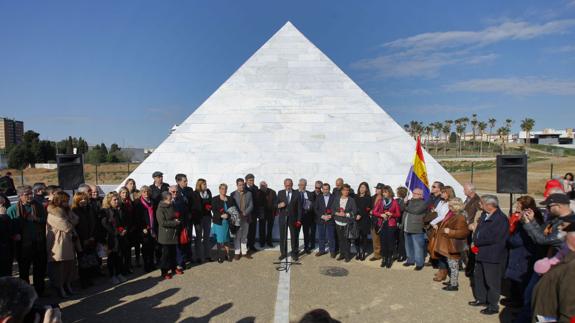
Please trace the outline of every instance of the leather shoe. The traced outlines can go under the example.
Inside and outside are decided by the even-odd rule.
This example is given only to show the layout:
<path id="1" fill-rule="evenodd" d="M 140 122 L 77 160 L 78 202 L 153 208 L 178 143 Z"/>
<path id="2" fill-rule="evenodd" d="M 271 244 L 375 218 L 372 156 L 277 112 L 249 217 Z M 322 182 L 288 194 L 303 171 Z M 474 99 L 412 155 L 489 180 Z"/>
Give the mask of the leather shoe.
<path id="1" fill-rule="evenodd" d="M 241 256 L 242 255 L 238 254 L 234 256 L 234 260 L 238 261 L 239 259 L 240 261 Z"/>
<path id="2" fill-rule="evenodd" d="M 416 271 L 421 271 L 423 268 L 423 266 L 417 266 L 413 269 Z"/>
<path id="3" fill-rule="evenodd" d="M 379 257 L 374 257 L 376 256 L 372 257 L 368 260 L 371 261 L 378 261 L 382 259 Z"/>
<path id="4" fill-rule="evenodd" d="M 403 263 L 403 266 L 406 267 L 413 266 L 414 264 L 415 263 L 410 263 L 407 262 Z"/>
<path id="5" fill-rule="evenodd" d="M 294 261 L 298 261 L 299 260 L 299 256 L 297 254 L 293 254 L 295 255 L 292 255 L 292 260 Z"/>
<path id="6" fill-rule="evenodd" d="M 489 308 L 486 308 L 480 311 L 481 314 L 487 315 L 491 315 L 498 314 L 499 312 L 499 310 L 491 308 L 487 307 Z"/>
<path id="7" fill-rule="evenodd" d="M 331 253 L 330 256 L 332 258 L 336 258 L 336 253 Z"/>
<path id="8" fill-rule="evenodd" d="M 477 300 L 472 301 L 468 302 L 468 305 L 476 307 L 485 306 L 487 306 L 487 303 L 481 302 Z"/>
<path id="9" fill-rule="evenodd" d="M 346 258 L 344 256 L 340 254 L 340 256 L 335 260 L 340 261 Z"/>
<path id="10" fill-rule="evenodd" d="M 280 255 L 278 258 L 278 260 L 282 260 L 286 258 L 288 256 L 284 255 Z"/>
<path id="11" fill-rule="evenodd" d="M 453 286 L 449 285 L 442 288 L 442 289 L 446 291 L 458 291 L 458 286 Z"/>
<path id="12" fill-rule="evenodd" d="M 248 259 L 253 259 L 253 258 L 250 253 L 247 253 L 244 257 Z"/>

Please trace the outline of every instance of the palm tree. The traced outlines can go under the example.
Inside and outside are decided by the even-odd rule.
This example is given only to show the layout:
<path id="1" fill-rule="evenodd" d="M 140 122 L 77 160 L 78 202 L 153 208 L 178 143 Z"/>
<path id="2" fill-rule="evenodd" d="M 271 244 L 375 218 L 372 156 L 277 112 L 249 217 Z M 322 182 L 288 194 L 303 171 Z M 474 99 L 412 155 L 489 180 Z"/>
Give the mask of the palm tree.
<path id="1" fill-rule="evenodd" d="M 473 115 L 472 113 L 472 117 L 470 122 L 472 126 L 472 132 L 473 136 L 472 138 L 473 146 L 475 146 L 476 142 L 476 135 L 478 123 L 477 114 L 474 113 Z"/>
<path id="2" fill-rule="evenodd" d="M 492 138 L 493 129 L 495 126 L 497 121 L 495 118 L 491 118 L 488 120 L 489 128 L 488 144 L 488 148 L 492 147 L 491 146 L 491 142 Z"/>
<path id="3" fill-rule="evenodd" d="M 461 117 L 462 135 L 461 137 L 460 135 L 460 156 L 461 154 L 461 146 L 464 145 L 465 145 L 466 138 L 465 134 L 467 126 L 469 122 L 469 118 L 465 117 L 463 117 L 462 119 Z M 461 139 L 463 139 L 463 142 L 461 142 Z"/>
<path id="4" fill-rule="evenodd" d="M 458 136 L 458 147 L 459 155 L 461 155 L 462 147 L 462 138 L 465 134 L 465 130 L 467 126 L 468 118 L 460 118 L 455 120 L 456 132 Z"/>
<path id="5" fill-rule="evenodd" d="M 425 149 L 428 150 L 428 144 L 434 128 L 433 128 L 431 124 L 427 126 L 426 126 L 423 128 L 426 135 Z"/>
<path id="6" fill-rule="evenodd" d="M 487 127 L 487 123 L 485 122 L 480 122 L 477 124 L 477 128 L 480 136 L 480 157 L 482 154 L 483 136 Z"/>
<path id="7" fill-rule="evenodd" d="M 431 124 L 436 133 L 435 151 L 435 155 L 437 155 L 439 143 L 439 137 L 440 137 L 443 126 L 444 125 L 440 122 L 435 122 Z"/>
<path id="8" fill-rule="evenodd" d="M 444 154 L 445 156 L 447 151 L 447 146 L 449 143 L 449 138 L 451 131 L 451 126 L 453 122 L 452 120 L 446 120 L 443 125 L 442 130 L 443 134 L 445 135 Z"/>
<path id="9" fill-rule="evenodd" d="M 497 133 L 499 136 L 501 143 L 501 153 L 504 154 L 505 152 L 506 142 L 508 139 L 508 137 L 510 130 L 508 127 L 500 127 L 497 131 Z"/>
<path id="10" fill-rule="evenodd" d="M 525 119 L 521 121 L 521 125 L 520 126 L 522 130 L 526 133 L 526 139 L 525 144 L 528 145 L 530 144 L 530 134 L 533 129 L 535 124 L 535 120 L 531 118 L 525 118 Z"/>
<path id="11" fill-rule="evenodd" d="M 411 136 L 415 138 L 416 138 L 416 134 L 419 132 L 420 124 L 418 121 L 412 120 L 409 124 L 409 131 Z"/>
<path id="12" fill-rule="evenodd" d="M 508 135 L 507 141 L 509 141 L 509 136 L 511 132 L 511 128 L 512 126 L 513 120 L 508 118 L 508 119 L 505 120 L 505 124 L 506 122 L 505 129 L 506 127 L 508 131 L 507 135 Z"/>

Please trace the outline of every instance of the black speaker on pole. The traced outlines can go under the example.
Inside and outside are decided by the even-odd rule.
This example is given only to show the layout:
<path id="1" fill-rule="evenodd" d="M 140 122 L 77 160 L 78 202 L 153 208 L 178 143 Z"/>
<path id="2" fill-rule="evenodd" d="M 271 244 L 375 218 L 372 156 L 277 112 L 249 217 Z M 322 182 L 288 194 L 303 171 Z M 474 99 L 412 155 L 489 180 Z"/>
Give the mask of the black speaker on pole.
<path id="1" fill-rule="evenodd" d="M 518 193 L 523 194 L 527 193 L 527 155 L 498 155 L 496 160 L 497 170 L 496 175 L 497 189 L 497 193 Z"/>
<path id="2" fill-rule="evenodd" d="M 83 164 L 84 166 L 83 156 L 80 154 L 60 154 L 56 156 L 58 169 L 58 182 L 60 187 L 64 190 L 76 190 L 80 184 L 85 183 L 84 177 L 84 173 Z"/>

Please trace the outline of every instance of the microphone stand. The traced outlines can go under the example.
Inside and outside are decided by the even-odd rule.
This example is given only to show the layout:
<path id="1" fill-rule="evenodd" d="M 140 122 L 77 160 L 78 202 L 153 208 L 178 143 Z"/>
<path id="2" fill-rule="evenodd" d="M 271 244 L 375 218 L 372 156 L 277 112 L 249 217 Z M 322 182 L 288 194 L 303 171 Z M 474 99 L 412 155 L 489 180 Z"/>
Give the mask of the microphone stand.
<path id="1" fill-rule="evenodd" d="M 298 261 L 293 261 L 291 260 L 291 256 L 288 256 L 288 239 L 291 243 L 291 237 L 288 236 L 289 220 L 289 216 L 285 215 L 286 218 L 285 229 L 284 233 L 286 238 L 283 247 L 281 244 L 281 238 L 280 241 L 280 254 L 282 249 L 283 248 L 285 256 L 286 256 L 283 260 L 277 261 L 272 264 L 277 265 L 276 268 L 277 271 L 282 271 L 289 272 L 291 266 L 294 265 L 300 265 L 302 264 Z M 299 249 L 297 252 L 299 253 Z M 283 208 L 287 208 L 287 205 L 286 207 Z"/>

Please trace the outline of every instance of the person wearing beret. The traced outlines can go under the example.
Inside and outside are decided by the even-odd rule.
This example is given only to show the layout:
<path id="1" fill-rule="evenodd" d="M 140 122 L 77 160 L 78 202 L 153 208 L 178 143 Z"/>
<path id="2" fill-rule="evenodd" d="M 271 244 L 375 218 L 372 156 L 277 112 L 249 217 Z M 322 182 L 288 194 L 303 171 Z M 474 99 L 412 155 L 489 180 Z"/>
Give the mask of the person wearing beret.
<path id="1" fill-rule="evenodd" d="M 163 192 L 168 192 L 169 190 L 169 184 L 163 182 L 163 173 L 159 171 L 155 171 L 152 175 L 153 179 L 153 183 L 149 186 L 151 194 L 151 199 L 153 203 L 154 209 L 155 211 L 162 199 L 161 196 Z"/>

